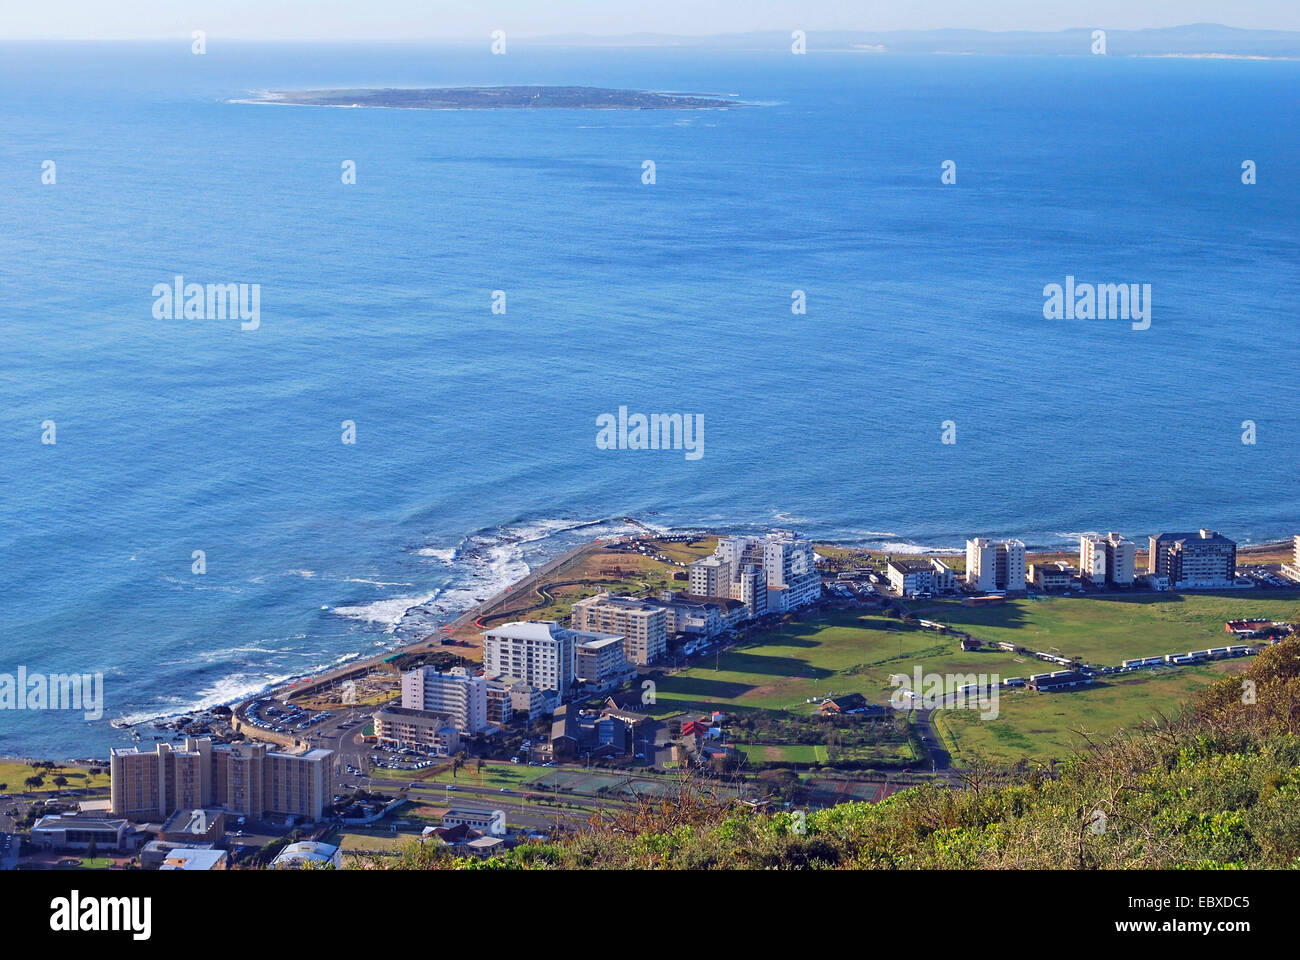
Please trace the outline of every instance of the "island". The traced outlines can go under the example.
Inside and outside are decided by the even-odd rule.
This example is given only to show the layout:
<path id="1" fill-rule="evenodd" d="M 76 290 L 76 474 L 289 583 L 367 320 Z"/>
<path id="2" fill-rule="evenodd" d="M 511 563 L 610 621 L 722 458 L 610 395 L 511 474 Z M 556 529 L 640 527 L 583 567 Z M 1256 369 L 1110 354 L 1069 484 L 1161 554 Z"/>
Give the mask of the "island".
<path id="1" fill-rule="evenodd" d="M 232 101 L 239 103 L 266 103 L 286 105 L 448 110 L 457 109 L 530 109 L 683 110 L 728 109 L 739 105 L 740 101 L 711 95 L 675 94 L 646 91 L 575 86 L 528 85 L 524 86 L 485 86 L 481 87 L 330 89 L 287 91 L 259 91 L 255 96 Z"/>

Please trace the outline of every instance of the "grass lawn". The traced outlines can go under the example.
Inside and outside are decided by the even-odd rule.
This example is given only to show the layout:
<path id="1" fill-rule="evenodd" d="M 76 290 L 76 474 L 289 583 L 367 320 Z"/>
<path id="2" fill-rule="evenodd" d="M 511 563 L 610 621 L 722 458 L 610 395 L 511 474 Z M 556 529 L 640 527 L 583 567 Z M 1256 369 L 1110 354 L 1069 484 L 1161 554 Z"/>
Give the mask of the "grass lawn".
<path id="1" fill-rule="evenodd" d="M 978 755 L 994 761 L 1065 759 L 1087 744 L 1082 731 L 1103 737 L 1161 714 L 1173 717 L 1196 690 L 1222 676 L 1245 670 L 1251 661 L 1244 659 L 1186 668 L 1163 668 L 1094 681 L 1090 687 L 1047 693 L 1017 689 L 1000 693 L 998 716 L 983 721 L 975 710 L 947 710 L 934 713 L 934 722 L 958 765 L 966 765 Z"/>
<path id="2" fill-rule="evenodd" d="M 485 764 L 481 775 L 475 775 L 473 763 L 457 772 L 454 780 L 450 770 L 433 775 L 424 780 L 424 784 L 443 786 L 448 784 L 472 787 L 499 789 L 501 787 L 515 788 L 524 786 L 542 777 L 548 772 L 547 768 L 511 764 L 491 763 Z M 377 771 L 387 775 L 396 771 Z"/>
<path id="3" fill-rule="evenodd" d="M 1224 621 L 1248 615 L 1295 622 L 1300 618 L 1300 591 L 1241 591 L 1231 594 L 1139 594 L 1098 597 L 1054 597 L 1046 599 L 1018 599 L 996 607 L 971 608 L 954 601 L 932 602 L 913 608 L 918 616 L 950 624 L 984 641 L 1012 641 L 1020 646 L 1082 658 L 1096 665 L 1118 665 L 1122 659 L 1200 649 L 1236 642 L 1224 630 Z"/>
<path id="4" fill-rule="evenodd" d="M 802 744 L 784 745 L 736 744 L 737 749 L 744 753 L 750 760 L 759 762 L 825 764 L 828 759 L 827 751 L 825 745 L 806 745 Z"/>
<path id="5" fill-rule="evenodd" d="M 80 858 L 77 866 L 67 866 L 59 865 L 54 868 L 60 870 L 95 869 L 111 869 L 114 865 L 114 861 L 110 858 L 104 858 L 100 857 L 92 858 Z"/>
<path id="6" fill-rule="evenodd" d="M 896 689 L 889 677 L 898 673 L 986 674 L 1008 679 L 1057 668 L 1036 659 L 998 651 L 961 651 L 954 640 L 932 631 L 902 627 L 899 620 L 854 612 L 838 612 L 780 627 L 753 645 L 734 649 L 713 659 L 659 681 L 658 707 L 675 706 L 687 710 L 747 708 L 809 713 L 808 697 L 857 692 L 880 704 Z M 1300 591 L 1243 592 L 1229 595 L 1131 595 L 1113 598 L 1059 598 L 1014 600 L 1001 607 L 971 608 L 952 602 L 934 602 L 916 610 L 921 617 L 947 622 L 986 641 L 1010 640 L 1020 646 L 1084 658 L 1097 665 L 1117 665 L 1122 659 L 1226 645 L 1225 620 L 1246 615 L 1300 622 Z M 977 754 L 1004 760 L 1068 756 L 1079 739 L 1075 728 L 1106 735 L 1161 712 L 1171 713 L 1214 677 L 1243 669 L 1249 661 L 1240 660 L 1194 668 L 1162 670 L 1100 681 L 1087 688 L 1050 694 L 1016 690 L 1003 693 L 998 720 L 981 721 L 976 710 L 939 713 L 937 720 L 959 764 Z"/>
<path id="7" fill-rule="evenodd" d="M 955 641 L 931 631 L 903 627 L 897 619 L 853 612 L 841 612 L 780 627 L 755 644 L 726 651 L 715 661 L 707 658 L 702 664 L 660 680 L 656 692 L 659 706 L 735 708 L 746 707 L 809 713 L 813 708 L 805 700 L 837 693 L 861 692 L 871 701 L 883 703 L 896 688 L 889 680 L 896 673 L 911 675 L 915 666 L 936 673 L 998 673 L 1002 676 L 1024 676 L 1039 671 L 1038 662 L 1002 653 L 960 651 Z"/>
<path id="8" fill-rule="evenodd" d="M 333 834 L 328 842 L 341 848 L 344 854 L 363 852 L 394 852 L 412 841 L 418 835 L 410 833 L 394 833 L 390 831 L 382 833 L 373 833 L 356 831 Z"/>
<path id="9" fill-rule="evenodd" d="M 65 790 L 96 788 L 109 788 L 110 778 L 107 773 L 91 776 L 83 769 L 64 767 L 56 767 L 51 771 L 36 770 L 25 764 L 17 762 L 0 762 L 0 782 L 7 785 L 1 792 L 10 794 L 22 792 L 54 792 Z M 23 784 L 25 779 L 38 773 L 44 777 L 44 785 L 33 790 Z M 53 781 L 55 776 L 66 776 L 67 782 L 65 786 L 58 786 Z"/>

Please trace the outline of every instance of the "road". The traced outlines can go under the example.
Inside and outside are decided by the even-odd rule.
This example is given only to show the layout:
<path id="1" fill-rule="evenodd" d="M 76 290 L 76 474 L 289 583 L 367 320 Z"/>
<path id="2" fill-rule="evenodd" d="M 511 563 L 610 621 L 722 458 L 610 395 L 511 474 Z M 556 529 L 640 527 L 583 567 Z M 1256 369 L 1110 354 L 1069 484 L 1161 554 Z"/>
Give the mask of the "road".
<path id="1" fill-rule="evenodd" d="M 937 734 L 932 722 L 933 709 L 919 709 L 912 712 L 911 722 L 915 725 L 930 756 L 932 772 L 939 774 L 947 773 L 951 767 L 951 758 L 949 752 L 943 747 L 941 738 Z"/>

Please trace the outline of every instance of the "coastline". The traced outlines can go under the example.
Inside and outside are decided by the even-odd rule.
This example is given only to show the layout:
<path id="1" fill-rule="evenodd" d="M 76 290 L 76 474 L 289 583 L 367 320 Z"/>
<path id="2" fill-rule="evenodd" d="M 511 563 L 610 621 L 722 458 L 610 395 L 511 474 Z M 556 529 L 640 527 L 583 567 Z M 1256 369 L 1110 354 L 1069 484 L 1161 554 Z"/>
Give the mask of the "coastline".
<path id="1" fill-rule="evenodd" d="M 582 541 L 561 551 L 476 603 L 437 618 L 446 621 L 433 630 L 404 641 L 393 636 L 403 619 L 423 609 L 431 597 L 409 607 L 387 635 L 395 640 L 378 653 L 344 653 L 326 668 L 300 673 L 268 683 L 256 691 L 240 695 L 202 709 L 180 709 L 134 722 L 130 728 L 147 733 L 140 742 L 167 742 L 175 732 L 164 725 L 177 718 L 205 714 L 224 706 L 234 710 L 263 697 L 303 697 L 322 686 L 371 672 L 397 653 L 416 653 L 443 650 L 465 654 L 480 649 L 477 620 L 495 613 L 506 603 L 535 588 L 548 577 L 579 564 L 595 552 L 630 535 L 624 534 Z M 887 531 L 863 531 L 868 535 L 834 539 L 809 536 L 817 546 L 858 552 L 926 557 L 961 557 L 965 547 L 919 544 Z M 622 517 L 620 522 L 638 531 L 630 536 L 653 538 L 693 535 L 705 538 L 744 532 L 745 527 L 652 527 L 631 517 Z M 1263 562 L 1260 557 L 1291 553 L 1291 540 L 1270 540 L 1257 543 L 1239 542 L 1237 555 Z M 1058 543 L 1033 543 L 1027 549 L 1029 559 L 1052 560 L 1078 543 L 1063 535 Z M 614 522 L 614 518 L 581 522 L 580 528 Z M 88 758 L 42 757 L 60 762 L 88 762 Z M 792 518 L 782 518 L 767 526 L 798 525 Z M 442 637 L 459 635 L 458 643 L 443 645 Z M 27 757 L 6 757 L 14 762 L 26 762 Z M 160 731 L 162 736 L 152 740 L 147 734 Z"/>

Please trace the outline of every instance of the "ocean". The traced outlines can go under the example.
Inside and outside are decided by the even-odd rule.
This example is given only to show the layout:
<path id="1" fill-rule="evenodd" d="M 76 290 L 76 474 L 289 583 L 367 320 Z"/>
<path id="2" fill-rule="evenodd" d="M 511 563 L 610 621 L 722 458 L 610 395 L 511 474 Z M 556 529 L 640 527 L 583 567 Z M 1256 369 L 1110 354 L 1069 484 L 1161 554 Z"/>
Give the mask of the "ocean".
<path id="1" fill-rule="evenodd" d="M 1300 63 L 1100 57 L 978 57 L 511 46 L 503 57 L 482 46 L 226 44 L 210 38 L 204 57 L 176 44 L 0 44 L 0 303 L 0 671 L 103 672 L 105 716 L 0 711 L 0 756 L 95 757 L 128 738 L 108 725 L 226 702 L 285 678 L 409 640 L 581 539 L 622 533 L 626 516 L 663 529 L 784 529 L 896 551 L 960 546 L 968 535 L 1009 535 L 1065 549 L 1080 531 L 1214 528 L 1244 543 L 1300 532 L 1300 435 L 1292 396 L 1300 349 L 1294 312 L 1300 285 Z M 744 103 L 725 111 L 412 111 L 232 104 L 257 89 L 554 83 L 726 95 Z M 1119 319 L 1044 319 L 1044 287 L 1066 281 L 1151 284 L 1150 329 Z M 175 280 L 260 285 L 260 326 L 244 331 L 238 319 L 157 319 L 153 289 Z M 620 410 L 704 417 L 703 457 L 672 450 L 598 449 L 597 418 Z M 1255 162 L 1257 183 L 1241 183 L 1242 161 Z M 356 184 L 342 183 L 343 161 L 355 162 Z"/>

